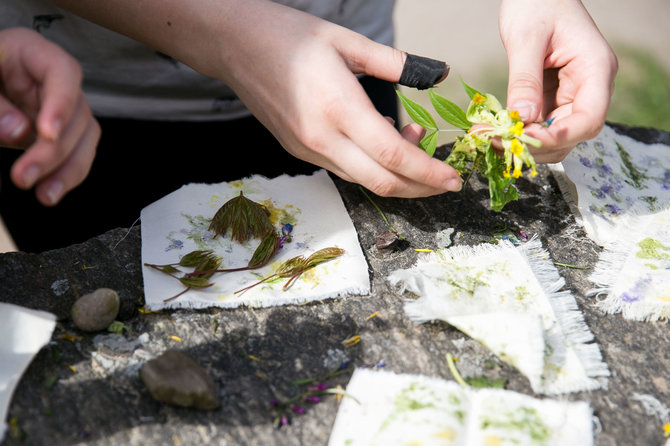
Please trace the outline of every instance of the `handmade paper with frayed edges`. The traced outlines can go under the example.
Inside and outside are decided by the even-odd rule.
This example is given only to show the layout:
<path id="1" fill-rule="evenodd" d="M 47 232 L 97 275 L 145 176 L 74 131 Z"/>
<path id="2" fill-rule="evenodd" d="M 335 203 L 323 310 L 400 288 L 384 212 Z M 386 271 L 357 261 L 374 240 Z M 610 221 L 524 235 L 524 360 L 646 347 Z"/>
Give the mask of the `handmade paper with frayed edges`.
<path id="1" fill-rule="evenodd" d="M 495 245 L 459 246 L 434 252 L 421 259 L 410 269 L 394 271 L 389 277 L 391 283 L 418 296 L 416 300 L 408 300 L 404 306 L 406 314 L 414 321 L 420 323 L 436 320 L 443 320 L 483 344 L 503 360 L 516 368 L 527 377 L 534 392 L 541 394 L 556 394 L 598 389 L 604 384 L 596 378 L 609 376 L 608 366 L 602 361 L 601 352 L 570 291 L 563 289 L 565 283 L 537 239 L 532 239 L 516 247 L 506 240 Z"/>
<path id="2" fill-rule="evenodd" d="M 293 224 L 292 241 L 285 243 L 268 265 L 258 269 L 214 274 L 210 280 L 215 286 L 198 290 L 193 289 L 169 302 L 163 301 L 182 291 L 185 287 L 175 278 L 143 265 L 145 299 L 146 309 L 219 307 L 230 308 L 241 306 L 264 307 L 300 303 L 355 294 L 369 294 L 370 286 L 367 263 L 360 247 L 355 229 L 335 185 L 324 169 L 311 175 L 291 176 L 286 175 L 271 179 L 255 176 L 237 181 L 217 184 L 189 184 L 146 207 L 141 213 L 142 263 L 163 264 L 178 262 L 183 255 L 198 249 L 211 249 L 222 258 L 221 268 L 233 268 L 247 265 L 260 240 L 254 240 L 241 244 L 230 240 L 230 229 L 225 235 L 213 239 L 208 227 L 211 218 L 224 203 L 243 192 L 246 198 L 266 205 L 271 212 L 277 231 L 286 222 Z M 306 257 L 325 247 L 338 247 L 344 249 L 344 255 L 331 261 L 321 264 L 306 272 L 285 291 L 281 289 L 288 279 L 282 279 L 259 285 L 242 293 L 234 293 L 273 273 L 282 262 L 299 255 Z"/>
<path id="3" fill-rule="evenodd" d="M 625 135 L 618 134 L 613 128 L 605 125 L 600 134 L 591 140 L 579 143 L 561 163 L 549 165 L 563 195 L 578 223 L 585 228 L 587 236 L 602 246 L 616 241 L 618 236 L 616 230 L 621 220 L 631 215 L 652 214 L 663 208 L 670 193 L 670 147 L 663 144 L 646 144 Z"/>
<path id="4" fill-rule="evenodd" d="M 484 445 L 516 446 L 533 445 L 558 446 L 573 445 L 588 446 L 593 444 L 592 410 L 587 402 L 574 402 L 535 398 L 515 392 L 501 389 L 473 389 L 441 378 L 366 369 L 355 369 L 339 408 L 329 441 L 328 446 L 360 446 L 451 445 L 455 446 Z"/>
<path id="5" fill-rule="evenodd" d="M 0 337 L 3 341 L 0 345 L 0 443 L 2 442 L 6 429 L 5 420 L 14 390 L 21 377 L 34 357 L 44 345 L 50 341 L 56 322 L 56 316 L 50 313 L 26 308 L 6 303 L 0 303 Z"/>
<path id="6" fill-rule="evenodd" d="M 595 284 L 589 295 L 594 295 L 598 297 L 597 307 L 607 314 L 622 313 L 623 317 L 630 320 L 645 321 L 667 320 L 670 316 L 670 209 L 666 209 L 653 214 L 630 215 L 620 221 L 615 231 L 615 241 L 606 245 L 589 279 Z M 657 244 L 655 252 L 645 252 L 642 247 L 645 242 Z"/>

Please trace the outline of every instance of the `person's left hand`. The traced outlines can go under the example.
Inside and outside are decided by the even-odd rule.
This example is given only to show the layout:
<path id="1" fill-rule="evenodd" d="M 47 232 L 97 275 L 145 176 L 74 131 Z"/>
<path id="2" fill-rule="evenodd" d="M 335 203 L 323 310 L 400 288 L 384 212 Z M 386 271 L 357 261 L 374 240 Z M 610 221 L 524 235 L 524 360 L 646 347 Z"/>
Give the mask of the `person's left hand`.
<path id="1" fill-rule="evenodd" d="M 519 111 L 525 124 L 555 118 L 548 128 L 536 124 L 527 126 L 528 134 L 542 141 L 542 148 L 531 148 L 537 163 L 560 162 L 577 143 L 595 137 L 604 125 L 614 87 L 614 79 L 618 69 L 616 56 L 579 0 L 556 0 L 549 2 L 538 2 L 534 0 L 502 0 L 499 15 L 499 27 L 502 40 L 508 55 L 509 73 L 507 109 Z"/>
<path id="2" fill-rule="evenodd" d="M 37 198 L 43 205 L 52 206 L 59 202 L 65 194 L 83 181 L 91 167 L 100 135 L 100 128 L 91 111 L 81 88 L 82 74 L 79 63 L 61 48 L 30 29 L 17 27 L 0 31 L 0 146 L 17 148 L 27 150 L 15 161 L 10 173 L 12 180 L 19 188 L 28 189 L 34 187 Z"/>

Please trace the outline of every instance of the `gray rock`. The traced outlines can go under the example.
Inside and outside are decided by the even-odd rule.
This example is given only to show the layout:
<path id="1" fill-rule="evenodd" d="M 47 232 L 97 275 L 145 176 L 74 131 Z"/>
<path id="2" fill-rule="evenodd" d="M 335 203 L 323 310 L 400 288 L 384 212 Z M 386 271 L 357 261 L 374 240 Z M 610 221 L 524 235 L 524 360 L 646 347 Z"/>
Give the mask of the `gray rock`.
<path id="1" fill-rule="evenodd" d="M 207 410 L 211 410 L 220 407 L 216 387 L 212 378 L 203 367 L 184 353 L 177 350 L 169 350 L 162 355 L 145 363 L 140 372 L 140 376 L 153 398 L 160 402 L 185 407 Z"/>
<path id="2" fill-rule="evenodd" d="M 85 295 L 78 299 L 74 304 L 71 312 L 72 320 L 79 329 L 86 332 L 92 332 L 104 330 L 115 320 L 119 312 L 120 304 L 120 299 L 118 294 L 115 290 L 108 288 L 99 288 L 93 292 Z"/>

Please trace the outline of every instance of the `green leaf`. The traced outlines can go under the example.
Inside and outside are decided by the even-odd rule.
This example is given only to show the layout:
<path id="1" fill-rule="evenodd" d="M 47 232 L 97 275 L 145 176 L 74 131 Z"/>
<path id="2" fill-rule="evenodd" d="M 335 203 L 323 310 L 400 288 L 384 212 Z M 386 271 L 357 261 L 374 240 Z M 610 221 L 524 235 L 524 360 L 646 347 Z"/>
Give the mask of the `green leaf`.
<path id="1" fill-rule="evenodd" d="M 263 266 L 269 262 L 276 252 L 279 246 L 280 239 L 274 230 L 268 233 L 267 233 L 257 248 L 248 264 L 248 268 L 258 268 Z"/>
<path id="2" fill-rule="evenodd" d="M 504 378 L 490 379 L 484 376 L 476 377 L 465 378 L 465 381 L 471 386 L 475 388 L 504 388 L 506 383 L 506 379 Z"/>
<path id="3" fill-rule="evenodd" d="M 438 133 L 437 131 L 432 131 L 434 132 L 429 133 L 420 141 L 419 145 L 428 155 L 432 157 L 435 152 L 437 143 Z"/>
<path id="4" fill-rule="evenodd" d="M 253 237 L 260 238 L 274 230 L 269 218 L 269 211 L 262 205 L 246 198 L 240 190 L 240 195 L 226 202 L 215 214 L 208 229 L 214 232 L 214 237 L 225 234 L 230 227 L 231 231 L 231 238 L 236 241 L 242 243 Z"/>
<path id="5" fill-rule="evenodd" d="M 487 96 L 470 86 L 461 78 L 461 82 L 464 88 L 470 99 L 471 99 L 475 96 L 474 95 L 478 93 L 483 96 Z"/>
<path id="6" fill-rule="evenodd" d="M 184 285 L 188 287 L 195 288 L 205 288 L 213 285 L 213 283 L 210 283 L 207 278 L 200 276 L 196 276 L 192 277 L 187 276 L 178 279 Z"/>
<path id="7" fill-rule="evenodd" d="M 514 185 L 514 177 L 505 178 L 503 175 L 504 165 L 503 160 L 497 154 L 491 145 L 487 150 L 485 157 L 487 165 L 485 175 L 488 179 L 490 199 L 490 206 L 493 211 L 500 212 L 506 204 L 519 198 L 518 193 Z"/>
<path id="8" fill-rule="evenodd" d="M 399 90 L 395 90 L 404 108 L 412 120 L 428 130 L 437 130 L 437 126 L 433 118 L 427 110 L 419 104 L 406 97 Z"/>
<path id="9" fill-rule="evenodd" d="M 179 260 L 179 265 L 187 267 L 194 267 L 201 263 L 204 260 L 214 255 L 213 250 L 198 250 L 187 253 Z"/>
<path id="10" fill-rule="evenodd" d="M 467 131 L 473 125 L 467 120 L 466 113 L 459 106 L 436 93 L 432 88 L 429 93 L 430 99 L 433 106 L 437 112 L 445 121 L 454 126 Z"/>

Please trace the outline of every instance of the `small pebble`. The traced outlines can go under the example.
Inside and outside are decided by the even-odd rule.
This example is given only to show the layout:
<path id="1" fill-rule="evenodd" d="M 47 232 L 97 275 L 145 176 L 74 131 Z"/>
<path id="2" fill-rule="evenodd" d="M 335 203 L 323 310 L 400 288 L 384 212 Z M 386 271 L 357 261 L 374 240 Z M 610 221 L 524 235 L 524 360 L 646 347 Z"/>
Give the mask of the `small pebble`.
<path id="1" fill-rule="evenodd" d="M 140 377 L 154 399 L 160 402 L 183 407 L 210 410 L 220 407 L 220 403 L 214 381 L 204 368 L 186 354 L 177 350 L 169 350 L 160 356 L 147 362 L 140 371 Z"/>
<path id="2" fill-rule="evenodd" d="M 120 306 L 120 298 L 115 290 L 107 288 L 101 288 L 79 298 L 74 304 L 71 311 L 72 320 L 79 329 L 86 332 L 93 332 L 105 330 L 116 318 L 118 314 Z"/>

